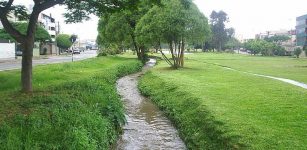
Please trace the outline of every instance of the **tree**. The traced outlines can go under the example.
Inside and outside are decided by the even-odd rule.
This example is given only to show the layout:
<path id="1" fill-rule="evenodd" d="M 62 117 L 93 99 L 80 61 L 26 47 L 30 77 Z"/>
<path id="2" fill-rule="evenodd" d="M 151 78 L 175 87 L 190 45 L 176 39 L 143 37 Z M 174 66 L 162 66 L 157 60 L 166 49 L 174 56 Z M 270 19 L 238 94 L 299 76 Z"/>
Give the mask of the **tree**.
<path id="1" fill-rule="evenodd" d="M 0 19 L 5 30 L 19 43 L 20 43 L 23 50 L 21 75 L 22 89 L 23 92 L 32 92 L 32 67 L 33 49 L 35 36 L 37 28 L 37 23 L 39 14 L 43 11 L 58 4 L 67 5 L 67 13 L 64 14 L 66 18 L 66 22 L 80 22 L 83 20 L 89 19 L 88 15 L 93 14 L 100 15 L 106 12 L 120 10 L 124 8 L 132 7 L 140 1 L 138 0 L 83 0 L 33 0 L 34 4 L 33 9 L 29 17 L 25 17 L 28 22 L 29 22 L 26 33 L 23 34 L 16 29 L 8 19 L 9 14 L 17 10 L 18 7 L 13 5 L 14 0 L 0 0 Z M 154 1 L 160 1 L 156 0 Z"/>
<path id="2" fill-rule="evenodd" d="M 47 31 L 42 27 L 38 25 L 37 27 L 37 31 L 36 32 L 34 41 L 40 42 L 44 42 L 50 40 L 51 40 L 51 38 L 48 32 L 49 31 Z M 25 34 L 28 26 L 28 23 L 12 23 L 13 27 L 20 32 L 20 33 Z M 0 30 L 0 39 L 4 39 L 8 40 L 15 41 L 15 40 L 10 34 L 5 31 L 7 30 L 1 29 Z"/>
<path id="3" fill-rule="evenodd" d="M 235 49 L 239 49 L 241 46 L 242 45 L 239 40 L 233 37 L 231 37 L 227 42 L 225 45 L 225 48 L 228 49 L 234 50 Z"/>
<path id="4" fill-rule="evenodd" d="M 172 56 L 172 60 L 169 60 L 161 51 L 162 55 L 167 62 L 174 68 L 184 67 L 184 52 L 186 44 L 190 43 L 201 44 L 205 42 L 210 32 L 207 19 L 198 9 L 197 6 L 190 1 L 170 0 L 165 2 L 164 0 L 163 7 L 155 6 L 145 15 L 142 18 L 138 23 L 136 29 L 137 39 L 138 43 L 146 45 L 156 46 L 161 44 L 161 42 L 166 42 L 168 45 Z"/>
<path id="5" fill-rule="evenodd" d="M 213 34 L 212 39 L 212 45 L 213 45 L 215 49 L 222 50 L 227 41 L 228 34 L 233 34 L 231 32 L 234 30 L 228 30 L 231 31 L 227 33 L 226 27 L 225 26 L 225 22 L 228 22 L 228 18 L 227 14 L 223 11 L 218 11 L 220 12 L 213 11 L 210 16 L 211 20 L 211 29 Z"/>
<path id="6" fill-rule="evenodd" d="M 119 48 L 119 51 L 124 51 L 125 47 L 129 47 L 132 45 L 131 32 L 133 32 L 133 30 L 129 25 L 125 18 L 124 12 L 120 12 L 118 13 L 114 13 L 111 15 L 106 15 L 100 18 L 98 28 L 99 33 L 98 37 L 98 44 L 106 49 L 109 49 L 115 45 Z"/>
<path id="7" fill-rule="evenodd" d="M 98 29 L 99 31 L 99 37 L 100 41 L 99 44 L 104 46 L 107 47 L 114 47 L 119 48 L 122 50 L 126 47 L 132 47 L 137 54 L 138 58 L 143 61 L 145 61 L 145 46 L 140 44 L 136 42 L 137 35 L 135 35 L 135 31 L 137 23 L 141 19 L 143 15 L 147 13 L 152 6 L 157 3 L 153 3 L 152 0 L 143 0 L 142 2 L 138 3 L 135 5 L 135 9 L 125 9 L 119 12 L 112 13 L 106 14 L 101 17 Z"/>
<path id="8" fill-rule="evenodd" d="M 275 35 L 271 37 L 265 37 L 264 40 L 267 40 L 265 41 L 269 42 L 279 43 L 287 41 L 292 38 L 288 37 L 290 36 L 282 35 Z"/>
<path id="9" fill-rule="evenodd" d="M 302 52 L 301 48 L 297 47 L 299 48 L 295 48 L 294 53 L 297 58 L 299 58 L 299 57 Z"/>
<path id="10" fill-rule="evenodd" d="M 285 55 L 285 48 L 276 44 L 277 43 L 268 42 L 264 40 L 256 39 L 254 40 L 250 40 L 244 44 L 245 48 L 251 51 L 251 53 L 255 55 L 261 53 L 262 56 L 269 56 L 278 55 L 282 56 Z"/>
<path id="11" fill-rule="evenodd" d="M 260 53 L 262 51 L 263 47 L 263 40 L 250 40 L 245 43 L 244 44 L 244 45 L 246 49 L 251 51 L 251 54 L 255 55 Z"/>
<path id="12" fill-rule="evenodd" d="M 62 49 L 66 49 L 65 50 L 71 47 L 73 43 L 72 42 L 70 39 L 71 36 L 67 34 L 59 34 L 58 36 L 57 34 L 56 40 L 57 46 Z"/>

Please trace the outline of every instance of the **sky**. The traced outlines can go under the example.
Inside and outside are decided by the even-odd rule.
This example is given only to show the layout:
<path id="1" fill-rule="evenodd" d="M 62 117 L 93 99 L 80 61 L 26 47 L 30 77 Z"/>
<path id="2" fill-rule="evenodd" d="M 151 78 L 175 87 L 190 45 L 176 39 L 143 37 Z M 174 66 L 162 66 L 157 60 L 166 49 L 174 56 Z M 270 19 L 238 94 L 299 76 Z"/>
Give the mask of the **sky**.
<path id="1" fill-rule="evenodd" d="M 230 23 L 226 24 L 230 27 L 234 27 L 236 31 L 236 36 L 243 39 L 254 38 L 256 33 L 262 33 L 267 31 L 286 30 L 295 29 L 296 21 L 296 17 L 307 14 L 307 0 L 194 0 L 194 2 L 199 8 L 208 18 L 213 10 L 217 11 L 222 10 L 228 14 Z"/>
<path id="2" fill-rule="evenodd" d="M 208 18 L 213 10 L 218 11 L 222 10 L 228 14 L 229 18 L 229 22 L 227 23 L 227 27 L 231 27 L 235 28 L 236 32 L 236 37 L 240 39 L 245 39 L 254 38 L 255 34 L 273 30 L 286 30 L 295 29 L 296 17 L 307 14 L 307 0 L 194 0 L 194 2 L 204 14 Z M 45 11 L 46 15 L 52 13 L 52 15 L 56 20 L 60 22 L 61 28 L 61 32 L 69 34 L 76 34 L 82 39 L 96 39 L 98 33 L 97 32 L 98 17 L 94 16 L 91 16 L 91 20 L 76 24 L 64 24 L 64 18 L 62 15 L 65 11 L 65 6 L 56 6 Z M 34 1 L 30 0 L 15 0 L 14 4 L 22 4 L 29 5 Z"/>

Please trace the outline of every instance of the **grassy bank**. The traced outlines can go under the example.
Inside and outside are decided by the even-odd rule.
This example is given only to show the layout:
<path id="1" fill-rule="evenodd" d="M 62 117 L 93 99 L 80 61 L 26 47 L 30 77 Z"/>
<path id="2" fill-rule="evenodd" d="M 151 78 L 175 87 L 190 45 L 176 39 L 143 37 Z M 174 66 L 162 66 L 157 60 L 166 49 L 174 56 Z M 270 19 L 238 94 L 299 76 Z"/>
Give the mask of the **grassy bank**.
<path id="1" fill-rule="evenodd" d="M 137 71 L 141 68 L 141 64 L 137 60 L 117 57 L 102 57 L 79 62 L 41 66 L 35 67 L 34 72 L 34 86 L 35 92 L 31 95 L 23 95 L 18 92 L 19 86 L 19 71 L 9 71 L 0 73 L 0 136 L 0 149 L 85 149 L 108 149 L 116 140 L 120 129 L 120 125 L 124 123 L 123 107 L 116 92 L 115 83 L 118 77 Z"/>
<path id="2" fill-rule="evenodd" d="M 151 71 L 144 76 L 140 82 L 139 87 L 143 94 L 148 96 L 159 105 L 174 122 L 178 128 L 183 139 L 187 144 L 190 149 L 306 149 L 306 135 L 307 131 L 306 127 L 307 99 L 307 90 L 295 86 L 270 79 L 254 76 L 230 70 L 214 65 L 198 62 L 201 61 L 208 61 L 208 57 L 215 59 L 212 53 L 211 56 L 201 55 L 188 55 L 185 69 L 175 70 L 171 70 L 163 61 Z M 237 60 L 237 66 L 246 65 L 238 62 L 244 62 L 245 56 L 241 56 L 244 58 L 232 58 Z M 274 61 L 274 65 L 285 67 L 282 62 Z M 266 70 L 268 72 L 274 72 L 275 67 L 270 69 L 274 70 Z M 263 60 L 265 64 L 272 64 Z M 225 60 L 226 55 L 222 55 Z M 197 57 L 197 61 L 193 60 Z M 233 65 L 229 63 L 226 65 Z"/>
<path id="3" fill-rule="evenodd" d="M 204 63 L 210 63 L 217 64 L 230 67 L 238 70 L 267 75 L 295 80 L 300 82 L 307 83 L 307 58 L 300 58 L 300 59 L 288 57 L 265 57 L 261 56 L 241 55 L 237 54 L 213 53 L 200 53 L 196 55 L 186 55 L 186 57 L 200 61 Z"/>

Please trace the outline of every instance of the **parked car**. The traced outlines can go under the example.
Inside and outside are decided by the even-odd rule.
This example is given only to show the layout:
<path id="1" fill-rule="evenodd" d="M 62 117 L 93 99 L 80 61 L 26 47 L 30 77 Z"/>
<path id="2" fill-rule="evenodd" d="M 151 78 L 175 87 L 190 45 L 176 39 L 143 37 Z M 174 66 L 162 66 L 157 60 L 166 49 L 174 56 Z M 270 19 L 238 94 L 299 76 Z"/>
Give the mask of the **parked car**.
<path id="1" fill-rule="evenodd" d="M 73 52 L 73 54 L 80 54 L 81 53 L 80 49 L 74 49 Z"/>
<path id="2" fill-rule="evenodd" d="M 84 47 L 77 47 L 77 49 L 78 49 L 82 52 L 83 52 L 87 49 Z"/>
<path id="3" fill-rule="evenodd" d="M 22 56 L 22 51 L 17 50 L 16 52 L 16 56 Z"/>

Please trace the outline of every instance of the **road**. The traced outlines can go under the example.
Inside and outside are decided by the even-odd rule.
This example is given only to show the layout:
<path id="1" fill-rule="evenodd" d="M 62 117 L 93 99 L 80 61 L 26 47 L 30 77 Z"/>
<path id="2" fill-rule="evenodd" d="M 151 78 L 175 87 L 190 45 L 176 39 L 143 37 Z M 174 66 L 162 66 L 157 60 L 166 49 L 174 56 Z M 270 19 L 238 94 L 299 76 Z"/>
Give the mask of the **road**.
<path id="1" fill-rule="evenodd" d="M 67 62 L 71 62 L 72 60 L 72 56 L 70 55 L 62 55 L 60 56 L 50 56 L 49 58 L 45 58 L 41 59 L 33 60 L 33 66 L 50 64 Z M 5 61 L 0 61 L 0 71 L 10 70 L 19 69 L 21 68 L 21 60 L 7 60 Z M 81 52 L 81 54 L 74 54 L 74 61 L 78 61 L 90 58 L 96 57 L 97 55 L 95 50 L 88 50 L 90 51 Z"/>

